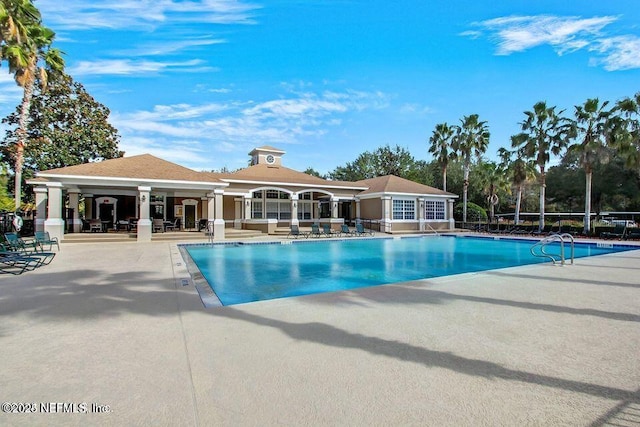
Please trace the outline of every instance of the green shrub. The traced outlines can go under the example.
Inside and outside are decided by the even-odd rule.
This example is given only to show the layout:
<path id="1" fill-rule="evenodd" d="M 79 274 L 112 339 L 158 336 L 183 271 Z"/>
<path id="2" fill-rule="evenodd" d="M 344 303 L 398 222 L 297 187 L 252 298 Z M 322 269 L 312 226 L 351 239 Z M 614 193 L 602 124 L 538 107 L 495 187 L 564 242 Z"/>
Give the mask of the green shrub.
<path id="1" fill-rule="evenodd" d="M 471 202 L 467 202 L 467 222 L 485 222 L 488 220 L 488 216 L 486 210 L 480 206 Z M 456 221 L 463 221 L 463 203 L 459 202 L 454 209 L 454 217 Z"/>

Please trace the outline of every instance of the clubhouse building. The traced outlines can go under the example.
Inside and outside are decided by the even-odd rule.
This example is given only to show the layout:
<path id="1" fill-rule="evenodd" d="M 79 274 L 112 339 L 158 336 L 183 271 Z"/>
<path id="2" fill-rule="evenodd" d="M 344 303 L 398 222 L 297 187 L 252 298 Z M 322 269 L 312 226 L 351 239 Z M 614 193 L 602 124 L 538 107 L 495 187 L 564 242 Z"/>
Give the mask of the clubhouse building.
<path id="1" fill-rule="evenodd" d="M 250 151 L 251 165 L 232 173 L 198 172 L 148 154 L 119 158 L 44 171 L 28 182 L 34 187 L 37 211 L 35 225 L 36 231 L 48 231 L 52 237 L 62 239 L 64 232 L 82 232 L 89 220 L 100 221 L 105 231 L 133 224 L 139 242 L 150 241 L 155 223 L 160 220 L 183 230 L 208 229 L 218 241 L 225 238 L 225 230 L 229 228 L 255 230 L 271 235 L 277 227 L 309 226 L 313 223 L 327 223 L 337 230 L 344 223 L 365 222 L 385 233 L 416 233 L 454 228 L 453 205 L 457 195 L 391 175 L 353 182 L 326 180 L 287 168 L 283 164 L 284 151 L 270 146 L 263 146 Z M 80 217 L 79 206 L 84 202 L 84 218 Z"/>

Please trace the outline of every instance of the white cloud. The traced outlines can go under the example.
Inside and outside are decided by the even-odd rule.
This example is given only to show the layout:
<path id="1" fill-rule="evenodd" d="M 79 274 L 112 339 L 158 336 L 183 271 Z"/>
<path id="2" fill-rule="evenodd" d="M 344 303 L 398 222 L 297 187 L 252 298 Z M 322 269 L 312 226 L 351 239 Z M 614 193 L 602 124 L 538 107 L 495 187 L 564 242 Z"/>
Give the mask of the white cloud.
<path id="1" fill-rule="evenodd" d="M 22 97 L 23 91 L 16 83 L 12 75 L 7 72 L 8 68 L 0 68 L 0 105 L 13 105 L 14 107 L 18 105 Z"/>
<path id="2" fill-rule="evenodd" d="M 38 5 L 46 24 L 59 30 L 72 30 L 97 28 L 108 29 L 126 29 L 131 30 L 142 29 L 170 23 L 206 23 L 229 24 L 254 24 L 253 12 L 260 6 L 237 0 L 193 0 L 189 1 L 171 0 L 94 0 L 90 1 L 82 0 L 39 0 Z"/>
<path id="3" fill-rule="evenodd" d="M 215 39 L 207 37 L 201 37 L 199 38 L 190 38 L 183 40 L 158 42 L 158 43 L 139 46 L 137 49 L 128 51 L 117 52 L 117 54 L 128 56 L 154 56 L 165 55 L 175 53 L 182 53 L 186 50 L 199 47 L 227 43 L 226 39 Z"/>
<path id="4" fill-rule="evenodd" d="M 491 37 L 497 41 L 498 47 L 497 55 L 505 55 L 526 50 L 538 46 L 547 44 L 553 46 L 557 51 L 564 52 L 574 50 L 582 47 L 596 36 L 606 26 L 616 21 L 617 17 L 609 16 L 588 18 L 574 17 L 563 17 L 543 15 L 539 16 L 514 16 L 497 18 L 474 24 L 492 33 Z"/>
<path id="5" fill-rule="evenodd" d="M 186 72 L 217 71 L 215 67 L 200 66 L 204 61 L 197 59 L 179 62 L 166 62 L 146 60 L 126 59 L 110 59 L 112 60 L 81 61 L 68 69 L 68 73 L 75 76 L 90 75 L 138 75 L 161 72 L 178 71 L 182 73 Z"/>
<path id="6" fill-rule="evenodd" d="M 603 58 L 594 59 L 592 62 L 596 64 L 603 64 L 605 69 L 609 71 L 626 70 L 631 69 L 640 68 L 640 38 L 635 36 L 620 36 L 610 38 L 600 39 L 591 50 L 596 51 L 602 54 Z"/>
<path id="7" fill-rule="evenodd" d="M 603 65 L 605 69 L 610 71 L 640 68 L 640 38 L 635 35 L 626 35 L 610 37 L 603 30 L 620 19 L 616 16 L 606 16 L 587 18 L 573 16 L 565 17 L 545 15 L 538 16 L 519 16 L 501 17 L 472 24 L 482 30 L 470 30 L 459 34 L 475 39 L 486 33 L 497 45 L 496 55 L 509 55 L 516 52 L 521 52 L 538 46 L 547 45 L 551 46 L 559 56 L 580 50 L 586 50 L 598 53 L 599 57 L 591 59 L 590 64 L 595 65 Z"/>
<path id="8" fill-rule="evenodd" d="M 111 120 L 122 136 L 122 147 L 128 154 L 148 152 L 170 160 L 183 159 L 175 156 L 187 156 L 190 160 L 185 159 L 180 163 L 193 168 L 201 168 L 205 161 L 204 157 L 215 157 L 215 153 L 237 152 L 243 161 L 249 149 L 259 145 L 297 144 L 306 139 L 321 136 L 342 123 L 342 119 L 350 113 L 367 109 L 378 109 L 385 104 L 386 95 L 376 92 L 343 91 L 345 92 L 308 93 L 293 95 L 279 99 L 258 102 L 242 101 L 198 105 L 182 104 L 155 106 L 152 110 L 121 114 L 114 112 Z M 206 169 L 218 168 L 226 165 L 213 165 L 207 161 Z"/>

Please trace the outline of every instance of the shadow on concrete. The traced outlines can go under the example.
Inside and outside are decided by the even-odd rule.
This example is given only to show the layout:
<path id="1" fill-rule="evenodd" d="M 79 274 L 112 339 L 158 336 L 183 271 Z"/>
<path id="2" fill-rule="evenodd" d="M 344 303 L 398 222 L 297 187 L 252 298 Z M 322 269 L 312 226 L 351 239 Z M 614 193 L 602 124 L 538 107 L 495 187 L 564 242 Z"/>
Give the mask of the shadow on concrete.
<path id="1" fill-rule="evenodd" d="M 517 278 L 528 279 L 535 283 L 540 281 L 563 282 L 579 284 L 584 284 L 602 286 L 626 287 L 635 288 L 640 288 L 640 283 L 613 282 L 604 280 L 577 279 L 569 279 L 556 276 L 546 276 L 522 274 L 500 271 L 490 271 L 484 271 L 483 274 L 504 278 L 514 277 Z M 608 265 L 607 268 L 611 268 Z"/>
<path id="2" fill-rule="evenodd" d="M 507 368 L 495 363 L 458 356 L 452 353 L 431 350 L 398 341 L 394 341 L 348 332 L 330 325 L 315 322 L 309 323 L 292 323 L 248 313 L 229 307 L 223 307 L 213 312 L 217 316 L 248 322 L 264 327 L 276 328 L 296 340 L 313 342 L 327 346 L 360 350 L 372 354 L 420 364 L 427 367 L 443 368 L 463 374 L 488 378 L 496 378 L 555 388 L 615 400 L 622 400 L 630 402 L 640 402 L 640 396 L 633 392 L 621 389 L 565 379 Z"/>
<path id="3" fill-rule="evenodd" d="M 363 300 L 379 303 L 424 304 L 441 304 L 460 300 L 495 305 L 565 314 L 587 316 L 593 316 L 607 319 L 631 322 L 640 322 L 639 314 L 613 312 L 588 308 L 578 308 L 556 305 L 503 299 L 453 293 L 416 286 L 397 284 L 399 285 L 388 285 L 394 291 L 376 293 L 358 289 L 338 294 L 330 295 L 326 299 L 319 296 L 314 302 L 339 305 L 344 304 L 363 305 Z"/>
<path id="4" fill-rule="evenodd" d="M 158 284 L 157 273 L 139 271 L 105 275 L 104 271 L 86 270 L 72 271 L 35 274 L 35 272 L 26 273 L 10 282 L 0 282 L 2 290 L 0 301 L 11 301 L 0 304 L 0 317 L 8 317 L 27 312 L 31 316 L 61 320 L 69 318 L 95 318 L 120 315 L 124 313 L 139 313 L 151 316 L 160 316 L 176 313 L 176 290 L 172 279 L 163 279 L 163 286 L 154 286 L 152 290 L 144 284 L 152 280 Z"/>

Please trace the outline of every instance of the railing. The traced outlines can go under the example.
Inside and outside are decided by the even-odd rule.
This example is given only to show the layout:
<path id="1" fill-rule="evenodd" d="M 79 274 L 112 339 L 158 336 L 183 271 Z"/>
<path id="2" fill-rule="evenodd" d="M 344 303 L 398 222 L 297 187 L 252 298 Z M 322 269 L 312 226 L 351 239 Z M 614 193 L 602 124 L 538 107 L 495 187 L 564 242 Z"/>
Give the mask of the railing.
<path id="1" fill-rule="evenodd" d="M 565 242 L 570 243 L 570 260 L 572 265 L 574 262 L 574 239 L 572 235 L 567 233 L 557 234 L 551 235 L 535 243 L 530 250 L 532 255 L 538 257 L 542 257 L 550 259 L 554 265 L 558 262 L 565 266 Z M 550 243 L 560 242 L 560 253 L 558 254 L 546 252 L 545 249 Z M 539 253 L 536 252 L 536 248 L 539 248 Z"/>
<path id="2" fill-rule="evenodd" d="M 428 222 L 423 223 L 437 236 L 439 236 L 439 235 L 438 231 L 433 228 Z"/>
<path id="3" fill-rule="evenodd" d="M 368 219 L 364 218 L 356 218 L 354 223 L 362 223 L 364 228 L 370 230 L 371 232 L 376 231 L 381 231 L 380 222 L 377 220 Z"/>
<path id="4" fill-rule="evenodd" d="M 213 246 L 214 242 L 214 221 L 210 220 L 207 223 L 206 230 L 207 228 L 206 235 L 208 236 L 209 244 Z"/>

